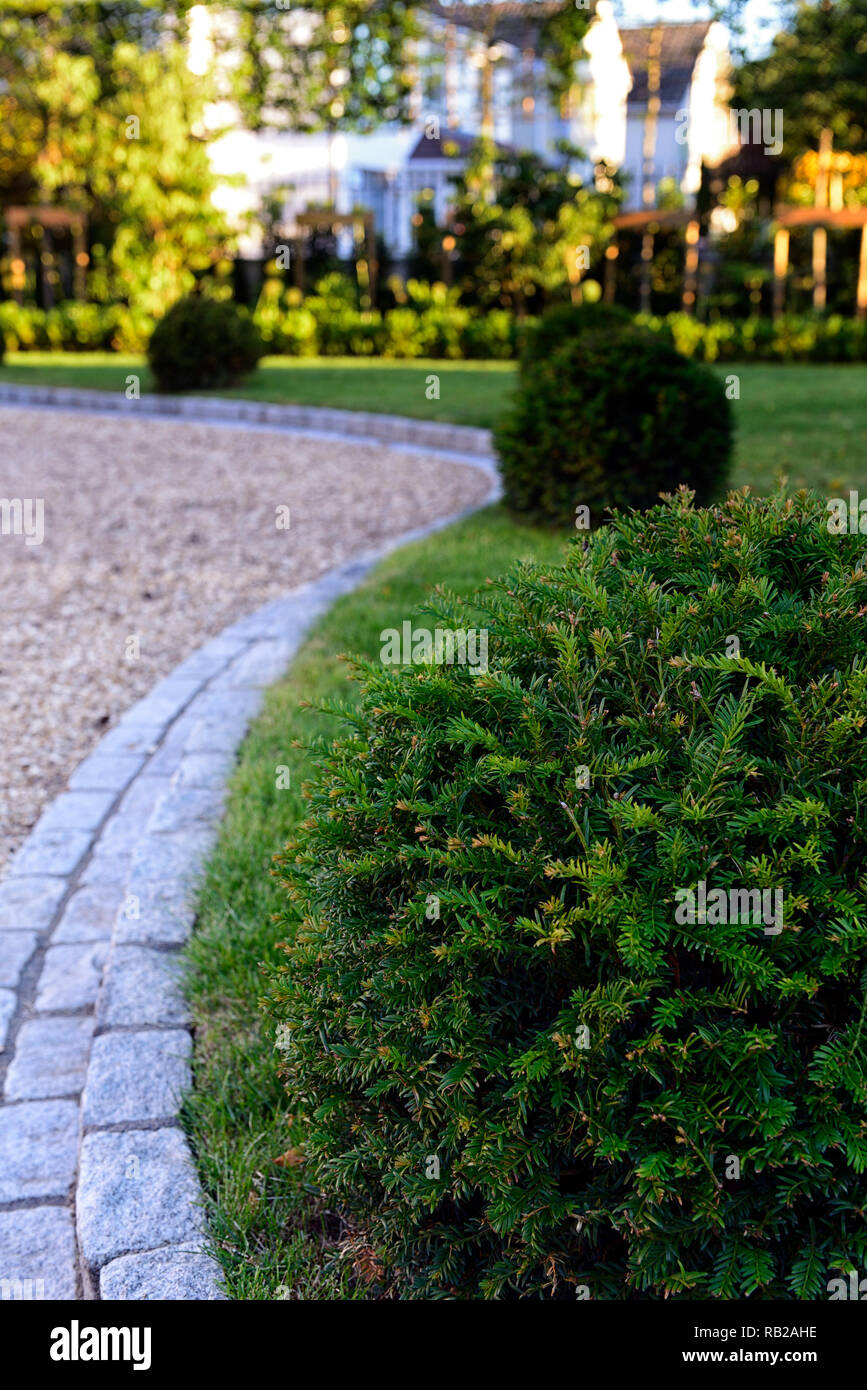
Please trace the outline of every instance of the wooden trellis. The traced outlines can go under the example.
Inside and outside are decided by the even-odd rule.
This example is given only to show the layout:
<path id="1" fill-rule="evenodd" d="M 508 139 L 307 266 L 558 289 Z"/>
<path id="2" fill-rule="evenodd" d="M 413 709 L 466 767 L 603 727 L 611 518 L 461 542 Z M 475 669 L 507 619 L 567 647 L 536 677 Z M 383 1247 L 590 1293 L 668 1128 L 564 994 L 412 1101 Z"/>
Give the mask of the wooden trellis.
<path id="1" fill-rule="evenodd" d="M 856 297 L 856 314 L 859 319 L 867 318 L 867 206 L 841 208 L 834 210 L 818 207 L 784 207 L 778 207 L 775 214 L 776 228 L 774 244 L 774 293 L 773 300 L 774 316 L 778 317 L 784 312 L 789 256 L 790 232 L 795 229 L 811 228 L 813 232 L 814 308 L 821 311 L 825 307 L 826 291 L 824 254 L 828 229 L 861 229 L 859 264 Z"/>
<path id="2" fill-rule="evenodd" d="M 616 265 L 620 253 L 616 233 L 627 231 L 642 233 L 642 312 L 650 312 L 649 273 L 654 251 L 654 240 L 657 233 L 663 229 L 683 228 L 685 233 L 685 256 L 682 306 L 685 312 L 694 313 L 696 304 L 699 262 L 700 222 L 695 213 L 679 209 L 647 209 L 618 215 L 614 220 L 614 236 L 606 251 L 606 263 L 604 296 L 607 302 L 613 302 L 615 295 Z"/>
<path id="3" fill-rule="evenodd" d="M 2 215 L 8 228 L 12 277 L 12 293 L 17 302 L 22 303 L 25 284 L 25 267 L 22 248 L 22 231 L 28 227 L 42 227 L 50 231 L 57 230 L 70 231 L 73 243 L 73 292 L 76 299 L 84 299 L 86 292 L 86 270 L 89 260 L 87 249 L 87 220 L 83 213 L 55 206 L 12 205 L 2 209 Z"/>

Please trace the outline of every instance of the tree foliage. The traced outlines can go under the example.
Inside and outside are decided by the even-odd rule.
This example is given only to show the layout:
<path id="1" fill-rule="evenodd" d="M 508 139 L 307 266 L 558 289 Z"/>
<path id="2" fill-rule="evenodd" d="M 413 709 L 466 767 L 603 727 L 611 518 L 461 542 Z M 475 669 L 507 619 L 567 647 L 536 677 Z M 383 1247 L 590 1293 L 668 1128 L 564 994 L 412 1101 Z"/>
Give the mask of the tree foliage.
<path id="1" fill-rule="evenodd" d="M 776 36 L 769 57 L 746 63 L 736 72 L 734 106 L 783 110 L 784 156 L 791 161 L 808 149 L 817 149 L 822 129 L 832 130 L 836 149 L 858 152 L 867 149 L 867 0 L 821 0 L 817 3 L 801 3 L 796 10 L 791 24 Z"/>
<path id="2" fill-rule="evenodd" d="M 29 16 L 4 15 L 1 74 L 5 85 L 0 97 L 0 195 L 3 201 L 56 204 L 85 213 L 90 233 L 89 297 L 102 302 L 132 303 L 148 313 L 160 313 L 219 258 L 227 234 L 222 218 L 209 199 L 215 185 L 205 143 L 198 131 L 208 87 L 188 70 L 184 48 L 172 41 L 157 42 L 156 18 L 150 6 L 126 4 L 73 7 L 45 6 L 37 23 Z"/>
<path id="3" fill-rule="evenodd" d="M 596 261 L 609 238 L 620 195 L 616 181 L 606 176 L 602 183 L 607 192 L 570 174 L 568 167 L 552 167 L 533 153 L 499 154 L 491 142 L 479 141 L 460 174 L 455 177 L 452 226 L 458 251 L 458 278 L 466 301 L 487 308 L 500 306 L 537 314 L 547 300 L 567 293 L 570 282 Z M 574 158 L 581 152 L 569 149 L 564 152 Z"/>

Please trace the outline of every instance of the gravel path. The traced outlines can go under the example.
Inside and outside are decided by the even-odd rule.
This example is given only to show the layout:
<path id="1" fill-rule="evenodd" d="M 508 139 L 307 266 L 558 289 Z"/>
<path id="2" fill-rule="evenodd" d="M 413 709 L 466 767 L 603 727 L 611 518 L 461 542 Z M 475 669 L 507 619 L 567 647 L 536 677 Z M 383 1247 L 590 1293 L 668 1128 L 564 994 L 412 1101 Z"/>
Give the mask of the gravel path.
<path id="1" fill-rule="evenodd" d="M 476 468 L 410 451 L 299 435 L 151 419 L 103 418 L 63 412 L 5 408 L 0 413 L 3 498 L 44 499 L 45 533 L 42 544 L 26 545 L 24 535 L 0 534 L 0 591 L 3 595 L 0 695 L 3 772 L 0 800 L 0 868 L 22 841 L 46 804 L 65 786 L 70 773 L 129 706 L 202 642 L 300 582 L 315 578 L 360 550 L 483 501 L 490 483 Z M 290 528 L 278 529 L 278 508 L 290 508 Z"/>

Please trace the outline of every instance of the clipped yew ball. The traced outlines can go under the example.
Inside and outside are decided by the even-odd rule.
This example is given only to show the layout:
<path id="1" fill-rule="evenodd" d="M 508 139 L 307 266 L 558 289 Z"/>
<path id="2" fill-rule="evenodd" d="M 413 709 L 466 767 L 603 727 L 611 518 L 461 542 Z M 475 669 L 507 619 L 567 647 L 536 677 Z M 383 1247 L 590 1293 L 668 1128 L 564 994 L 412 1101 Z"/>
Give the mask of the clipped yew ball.
<path id="1" fill-rule="evenodd" d="M 559 336 L 542 324 L 544 352 L 538 339 L 522 360 L 512 406 L 493 434 L 500 460 L 506 504 L 513 513 L 530 521 L 565 528 L 575 523 L 577 507 L 587 507 L 595 524 L 609 507 L 646 509 L 658 503 L 660 495 L 687 485 L 702 505 L 724 494 L 730 466 L 733 430 L 731 407 L 722 377 L 679 354 L 670 344 L 642 329 L 615 326 Z"/>
<path id="2" fill-rule="evenodd" d="M 266 348 L 248 312 L 232 302 L 212 299 L 205 294 L 193 293 L 176 302 L 156 325 L 148 347 L 148 361 L 160 391 L 166 392 L 215 388 L 236 383 L 255 368 Z"/>
<path id="3" fill-rule="evenodd" d="M 857 534 L 830 535 L 820 499 L 734 495 L 704 510 L 683 493 L 644 513 L 616 515 L 556 565 L 524 564 L 479 597 L 481 609 L 443 601 L 445 622 L 488 631 L 488 673 L 463 665 L 361 666 L 362 700 L 343 737 L 319 752 L 306 821 L 276 866 L 286 892 L 283 965 L 270 976 L 267 1003 L 281 1043 L 290 1108 L 306 1121 L 306 1173 L 348 1223 L 347 1260 L 376 1275 L 375 1289 L 401 1297 L 583 1299 L 827 1299 L 832 1281 L 867 1267 L 867 1027 L 864 996 L 867 979 L 867 541 Z M 683 894 L 702 895 L 780 894 L 778 917 L 684 919 Z"/>

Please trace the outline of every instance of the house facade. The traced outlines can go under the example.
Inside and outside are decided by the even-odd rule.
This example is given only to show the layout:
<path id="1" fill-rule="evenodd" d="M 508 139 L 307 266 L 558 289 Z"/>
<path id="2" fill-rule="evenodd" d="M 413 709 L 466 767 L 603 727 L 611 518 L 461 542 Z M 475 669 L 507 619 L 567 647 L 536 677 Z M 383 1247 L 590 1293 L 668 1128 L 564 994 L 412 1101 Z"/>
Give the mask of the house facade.
<path id="1" fill-rule="evenodd" d="M 413 250 L 413 215 L 423 194 L 432 199 L 439 224 L 446 220 L 453 180 L 474 141 L 486 133 L 504 150 L 529 150 L 551 163 L 563 163 L 562 142 L 584 151 L 574 170 L 587 181 L 600 160 L 619 170 L 625 181 L 625 210 L 654 205 L 660 182 L 671 181 L 689 205 L 700 185 L 702 162 L 716 163 L 729 148 L 727 90 L 729 55 L 725 28 L 713 22 L 656 25 L 630 29 L 618 27 L 610 0 L 599 0 L 575 68 L 575 83 L 569 98 L 557 104 L 550 94 L 544 62 L 533 48 L 540 19 L 561 8 L 562 0 L 477 0 L 473 3 L 443 0 L 423 7 L 424 35 L 408 58 L 415 80 L 408 125 L 384 126 L 369 134 L 245 130 L 227 102 L 216 103 L 208 114 L 212 165 L 222 181 L 215 198 L 239 225 L 251 221 L 242 238 L 242 253 L 255 257 L 262 247 L 253 219 L 262 202 L 280 188 L 284 203 L 281 224 L 291 236 L 295 217 L 311 205 L 334 205 L 336 211 L 369 210 L 390 254 L 399 260 Z M 221 20 L 209 6 L 193 11 L 189 66 L 203 72 L 212 59 L 213 25 L 232 22 L 230 12 Z"/>

